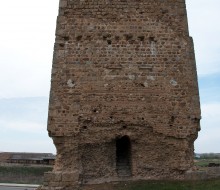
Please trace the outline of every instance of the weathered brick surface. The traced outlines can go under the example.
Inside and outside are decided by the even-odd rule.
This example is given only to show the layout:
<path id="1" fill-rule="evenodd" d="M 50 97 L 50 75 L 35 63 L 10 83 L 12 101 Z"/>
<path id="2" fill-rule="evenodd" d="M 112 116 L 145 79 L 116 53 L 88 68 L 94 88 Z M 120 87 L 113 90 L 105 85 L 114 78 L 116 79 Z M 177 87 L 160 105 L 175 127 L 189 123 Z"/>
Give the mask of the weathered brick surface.
<path id="1" fill-rule="evenodd" d="M 101 183 L 107 181 L 134 180 L 139 179 L 182 179 L 186 171 L 192 168 L 193 162 L 194 141 L 197 137 L 200 118 L 200 109 L 196 69 L 192 39 L 188 33 L 186 9 L 184 0 L 60 0 L 59 15 L 57 21 L 56 39 L 54 50 L 48 124 L 49 134 L 53 139 L 57 149 L 57 158 L 54 170 L 54 175 L 58 172 L 62 172 L 62 180 L 58 181 L 56 176 L 47 183 L 49 188 L 59 183 L 60 187 L 67 187 L 72 185 L 90 183 Z M 128 163 L 119 173 L 121 165 L 119 160 L 123 157 L 118 149 L 121 145 L 117 145 L 118 139 L 126 136 Z M 74 174 L 68 180 L 68 172 Z"/>

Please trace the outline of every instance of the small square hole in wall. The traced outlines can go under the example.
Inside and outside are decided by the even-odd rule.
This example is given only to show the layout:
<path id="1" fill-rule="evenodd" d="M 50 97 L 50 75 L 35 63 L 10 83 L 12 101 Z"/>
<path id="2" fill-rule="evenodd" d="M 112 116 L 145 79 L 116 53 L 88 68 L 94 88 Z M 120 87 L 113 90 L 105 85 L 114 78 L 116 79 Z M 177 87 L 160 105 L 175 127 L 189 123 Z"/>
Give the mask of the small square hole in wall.
<path id="1" fill-rule="evenodd" d="M 65 41 L 69 41 L 69 37 L 67 36 L 65 36 L 64 39 Z"/>
<path id="2" fill-rule="evenodd" d="M 111 40 L 107 40 L 108 45 L 111 45 L 112 43 L 112 41 Z"/>
<path id="3" fill-rule="evenodd" d="M 144 41 L 145 37 L 143 36 L 138 36 L 138 38 L 140 41 Z"/>
<path id="4" fill-rule="evenodd" d="M 66 45 L 62 43 L 58 45 L 61 47 L 64 47 Z"/>
<path id="5" fill-rule="evenodd" d="M 149 37 L 149 41 L 152 42 L 156 42 L 155 37 Z"/>
<path id="6" fill-rule="evenodd" d="M 76 40 L 79 41 L 82 39 L 82 35 L 80 35 L 76 37 Z"/>
<path id="7" fill-rule="evenodd" d="M 133 37 L 133 35 L 131 34 L 126 34 L 124 35 L 126 40 L 128 41 L 132 39 Z"/>

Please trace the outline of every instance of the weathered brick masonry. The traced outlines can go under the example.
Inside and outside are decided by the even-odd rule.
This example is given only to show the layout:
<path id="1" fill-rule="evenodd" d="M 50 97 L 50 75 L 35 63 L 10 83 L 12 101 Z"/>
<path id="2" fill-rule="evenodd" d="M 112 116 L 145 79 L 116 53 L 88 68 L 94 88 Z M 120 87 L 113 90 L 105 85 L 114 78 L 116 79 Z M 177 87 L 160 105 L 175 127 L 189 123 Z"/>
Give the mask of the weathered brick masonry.
<path id="1" fill-rule="evenodd" d="M 48 124 L 49 135 L 52 137 L 57 149 L 57 158 L 54 172 L 46 174 L 43 189 L 72 189 L 80 184 L 100 183 L 110 181 L 149 179 L 183 179 L 185 172 L 193 168 L 193 156 L 194 148 L 193 144 L 199 130 L 200 110 L 195 59 L 192 39 L 188 33 L 186 9 L 184 0 L 60 0 L 59 15 L 57 21 L 56 40 L 54 50 Z"/>

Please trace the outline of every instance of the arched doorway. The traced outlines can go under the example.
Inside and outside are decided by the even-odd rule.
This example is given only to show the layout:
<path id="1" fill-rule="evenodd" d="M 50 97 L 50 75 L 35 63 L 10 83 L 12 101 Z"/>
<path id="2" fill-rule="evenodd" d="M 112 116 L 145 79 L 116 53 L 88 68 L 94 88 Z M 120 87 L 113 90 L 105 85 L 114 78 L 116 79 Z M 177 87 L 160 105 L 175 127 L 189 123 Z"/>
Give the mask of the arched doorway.
<path id="1" fill-rule="evenodd" d="M 118 176 L 122 177 L 131 176 L 131 144 L 130 140 L 128 136 L 123 136 L 123 137 L 116 139 L 116 167 Z"/>

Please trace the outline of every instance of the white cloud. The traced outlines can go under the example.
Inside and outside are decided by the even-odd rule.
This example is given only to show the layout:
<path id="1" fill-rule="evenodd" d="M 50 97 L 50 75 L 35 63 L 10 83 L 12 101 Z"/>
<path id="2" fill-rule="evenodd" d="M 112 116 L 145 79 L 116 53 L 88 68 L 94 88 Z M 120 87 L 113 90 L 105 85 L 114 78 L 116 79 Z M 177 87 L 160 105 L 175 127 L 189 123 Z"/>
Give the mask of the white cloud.
<path id="1" fill-rule="evenodd" d="M 0 139 L 0 151 L 17 151 L 26 152 L 24 151 L 31 152 L 55 152 L 55 148 L 52 142 L 51 138 L 49 138 L 47 130 L 47 115 L 48 99 L 44 97 L 39 97 L 37 98 L 22 98 L 4 99 L 0 99 L 0 124 L 1 128 Z"/>
<path id="2" fill-rule="evenodd" d="M 52 139 L 48 138 L 43 140 L 42 139 L 36 140 L 28 140 L 28 142 L 24 141 L 19 141 L 15 139 L 14 141 L 13 139 L 7 140 L 0 140 L 0 151 L 3 152 L 36 152 L 43 153 L 41 152 L 48 153 L 52 153 L 56 154 L 56 150 L 54 144 L 53 146 L 52 142 L 53 144 Z"/>
<path id="3" fill-rule="evenodd" d="M 36 55 L 31 58 L 27 56 L 20 54 L 11 50 L 3 50 L 4 54 L 0 58 L 0 63 L 5 65 L 1 65 L 3 73 L 2 71 L 0 78 L 0 85 L 1 87 L 0 98 L 23 97 L 43 96 L 48 96 L 49 92 L 50 80 L 51 60 L 44 59 L 40 60 L 43 57 L 36 58 L 35 60 Z M 46 65 L 42 66 L 42 61 Z"/>
<path id="4" fill-rule="evenodd" d="M 18 0 L 13 0 L 9 1 L 5 1 L 1 2 L 0 11 L 0 25 L 2 26 L 0 32 L 0 63 L 1 67 L 0 84 L 1 87 L 0 98 L 7 97 L 19 97 L 42 96 L 48 96 L 50 83 L 50 75 L 52 63 L 53 45 L 55 37 L 55 30 L 56 18 L 58 10 L 58 0 Z"/>
<path id="5" fill-rule="evenodd" d="M 199 133 L 199 137 L 196 141 L 195 145 L 196 149 L 196 152 L 204 153 L 205 152 L 220 152 L 219 148 L 220 140 L 219 136 L 220 132 L 220 126 L 219 128 L 220 118 L 220 102 L 215 102 L 217 103 L 211 103 L 202 105 L 202 115 L 201 126 L 201 130 Z"/>
<path id="6" fill-rule="evenodd" d="M 50 152 L 55 153 L 55 147 L 53 144 L 52 140 L 48 135 L 46 127 L 47 127 L 46 124 L 41 124 L 36 122 L 18 121 L 13 121 L 15 120 L 9 121 L 2 121 L 1 119 L 0 124 L 1 128 L 0 139 L 0 151 L 24 152 Z"/>
<path id="7" fill-rule="evenodd" d="M 201 108 L 202 108 L 203 117 L 207 118 L 208 119 L 214 123 L 212 124 L 219 124 L 220 122 L 220 102 L 212 102 L 214 103 L 204 104 L 203 104 Z M 219 127 L 219 125 L 214 125 L 217 127 Z"/>
<path id="8" fill-rule="evenodd" d="M 55 153 L 55 147 L 53 144 L 52 140 L 48 135 L 47 131 L 46 126 L 45 124 L 40 124 L 35 122 L 17 121 L 0 121 L 1 130 L 0 137 L 0 151 L 24 152 L 50 152 Z"/>
<path id="9" fill-rule="evenodd" d="M 217 24 L 220 17 L 220 0 L 192 0 L 194 1 L 186 0 L 187 5 L 189 25 L 190 34 L 191 34 L 194 40 L 195 51 L 197 60 L 198 74 L 201 75 L 206 75 L 216 73 L 220 73 L 220 63 L 219 65 L 220 60 L 219 56 L 220 46 L 220 42 L 219 44 L 220 38 L 219 34 L 220 32 L 220 25 Z"/>
<path id="10" fill-rule="evenodd" d="M 31 133 L 36 135 L 38 133 L 42 134 L 45 130 L 46 133 L 46 126 L 47 125 L 38 123 L 23 121 L 24 122 L 20 121 L 0 121 L 0 124 L 2 127 L 2 130 L 4 130 L 3 128 L 6 128 L 8 130 L 13 130 L 15 132 L 19 131 L 20 132 Z"/>

